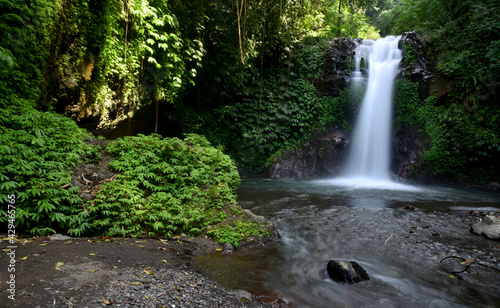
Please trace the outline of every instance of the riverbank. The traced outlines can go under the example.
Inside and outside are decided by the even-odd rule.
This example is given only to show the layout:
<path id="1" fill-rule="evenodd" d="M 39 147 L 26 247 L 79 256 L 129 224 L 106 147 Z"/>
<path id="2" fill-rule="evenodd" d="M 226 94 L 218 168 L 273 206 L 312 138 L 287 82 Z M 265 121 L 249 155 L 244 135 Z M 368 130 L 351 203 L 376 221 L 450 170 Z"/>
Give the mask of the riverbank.
<path id="1" fill-rule="evenodd" d="M 33 237 L 21 238 L 11 245 L 4 233 L 1 237 L 0 281 L 5 282 L 10 280 L 10 275 L 14 273 L 14 293 L 9 292 L 8 284 L 2 283 L 0 307 L 97 307 L 101 306 L 124 307 L 285 307 L 283 303 L 273 302 L 263 303 L 266 299 L 255 297 L 243 290 L 232 290 L 224 288 L 206 276 L 193 261 L 194 257 L 200 254 L 215 252 L 223 248 L 215 242 L 202 238 L 178 237 L 160 239 L 148 238 L 144 239 L 130 238 L 119 239 L 103 238 Z M 11 254 L 16 261 L 13 266 L 16 272 L 8 272 Z M 15 301 L 7 297 L 15 293 Z M 17 247 L 8 251 L 9 247 Z"/>

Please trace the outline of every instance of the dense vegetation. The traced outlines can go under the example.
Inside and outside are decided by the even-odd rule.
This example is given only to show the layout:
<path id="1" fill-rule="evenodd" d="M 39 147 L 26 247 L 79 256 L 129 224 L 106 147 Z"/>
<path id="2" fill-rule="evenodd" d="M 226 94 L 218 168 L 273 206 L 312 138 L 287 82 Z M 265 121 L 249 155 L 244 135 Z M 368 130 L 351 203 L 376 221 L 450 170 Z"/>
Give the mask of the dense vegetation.
<path id="1" fill-rule="evenodd" d="M 13 1 L 0 0 L 0 197 L 4 204 L 9 193 L 17 191 L 16 223 L 18 227 L 39 234 L 61 231 L 76 235 L 95 233 L 114 235 L 165 234 L 182 231 L 190 234 L 207 233 L 220 240 L 238 244 L 242 234 L 259 236 L 268 231 L 247 221 L 244 214 L 235 205 L 235 189 L 239 180 L 235 168 L 258 173 L 272 155 L 305 139 L 315 129 L 336 123 L 349 130 L 362 95 L 360 89 L 344 89 L 338 97 L 319 97 L 313 83 L 321 72 L 328 40 L 339 36 L 373 38 L 417 29 L 428 42 L 420 50 L 435 73 L 429 98 L 419 97 L 418 84 L 403 78 L 396 86 L 397 130 L 416 125 L 428 136 L 432 145 L 425 154 L 426 164 L 438 175 L 456 180 L 482 182 L 498 179 L 500 155 L 499 94 L 500 40 L 500 8 L 496 0 L 302 0 L 220 0 L 167 1 L 153 0 L 53 0 Z M 114 127 L 148 105 L 155 105 L 154 131 L 168 116 L 159 114 L 159 107 L 172 106 L 168 119 L 180 125 L 186 139 L 166 138 L 157 135 L 123 138 L 101 150 L 86 143 L 92 136 L 64 115 L 105 127 Z M 93 201 L 84 200 L 71 180 L 72 169 L 79 164 L 97 157 L 100 150 L 115 158 L 111 166 L 118 174 L 114 180 L 102 186 Z M 407 47 L 406 62 L 411 64 L 416 53 Z M 0 223 L 5 226 L 6 212 L 0 209 Z"/>
<path id="2" fill-rule="evenodd" d="M 497 73 L 500 61 L 500 6 L 497 1 L 488 0 L 478 1 L 436 1 L 402 0 L 393 2 L 393 6 L 381 13 L 384 31 L 395 33 L 417 29 L 426 35 L 429 45 L 426 49 L 424 56 L 433 67 L 436 73 L 432 81 L 430 96 L 420 108 L 414 103 L 409 115 L 423 126 L 432 143 L 432 147 L 425 153 L 427 162 L 434 170 L 437 175 L 446 176 L 454 180 L 482 183 L 497 180 L 500 169 L 500 112 L 498 108 L 500 79 Z"/>

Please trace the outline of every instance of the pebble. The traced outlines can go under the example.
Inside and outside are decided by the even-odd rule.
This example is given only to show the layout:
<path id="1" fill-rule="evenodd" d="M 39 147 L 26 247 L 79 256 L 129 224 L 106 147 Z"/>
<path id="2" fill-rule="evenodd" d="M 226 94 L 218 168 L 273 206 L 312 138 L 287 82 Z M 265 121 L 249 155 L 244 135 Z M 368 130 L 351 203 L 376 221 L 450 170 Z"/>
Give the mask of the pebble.
<path id="1" fill-rule="evenodd" d="M 99 306 L 126 307 L 152 307 L 203 308 L 222 307 L 261 308 L 278 307 L 271 304 L 253 301 L 250 293 L 242 290 L 231 290 L 222 287 L 207 277 L 203 273 L 190 270 L 181 270 L 169 268 L 154 270 L 154 275 L 144 274 L 146 267 L 122 268 L 122 275 L 115 275 L 113 280 L 109 282 L 108 286 L 92 298 L 82 298 L 78 300 L 79 307 L 95 307 Z M 74 307 L 77 302 L 73 303 L 65 297 L 58 300 L 63 303 L 64 308 Z"/>

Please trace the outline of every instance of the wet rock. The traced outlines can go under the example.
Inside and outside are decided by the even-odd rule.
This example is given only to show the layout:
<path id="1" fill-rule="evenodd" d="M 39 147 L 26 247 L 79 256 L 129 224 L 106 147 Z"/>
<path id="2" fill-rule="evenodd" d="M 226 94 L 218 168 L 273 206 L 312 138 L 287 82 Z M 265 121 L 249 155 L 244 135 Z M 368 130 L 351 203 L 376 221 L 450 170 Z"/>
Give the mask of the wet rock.
<path id="1" fill-rule="evenodd" d="M 271 228 L 275 226 L 268 220 L 263 216 L 254 214 L 254 213 L 247 209 L 242 209 L 242 210 L 250 219 L 258 224 L 263 225 L 264 225 L 268 228 Z"/>
<path id="2" fill-rule="evenodd" d="M 252 294 L 244 290 L 235 290 L 235 297 L 239 300 L 243 302 L 249 302 L 252 298 Z"/>
<path id="3" fill-rule="evenodd" d="M 345 262 L 347 261 L 330 260 L 327 265 L 327 272 L 329 277 L 333 280 L 338 282 L 357 283 L 365 280 L 369 280 L 369 276 L 367 273 L 357 262 L 353 261 Z"/>
<path id="4" fill-rule="evenodd" d="M 403 49 L 402 70 L 401 77 L 407 78 L 414 82 L 419 82 L 419 97 L 423 100 L 429 96 L 429 94 L 431 83 L 431 79 L 434 77 L 432 72 L 430 71 L 424 55 L 428 49 L 428 44 L 426 38 L 420 33 L 415 31 L 411 31 L 403 34 L 403 35 L 400 41 L 400 49 Z"/>
<path id="5" fill-rule="evenodd" d="M 225 243 L 224 246 L 224 251 L 228 253 L 232 253 L 234 250 L 233 246 L 231 246 L 233 245 L 229 243 Z"/>
<path id="6" fill-rule="evenodd" d="M 498 217 L 491 215 L 487 215 L 487 216 L 483 218 L 480 222 L 478 222 L 472 226 L 471 231 L 472 232 L 478 234 L 483 235 L 490 239 L 499 240 L 500 240 L 500 217 Z"/>
<path id="7" fill-rule="evenodd" d="M 361 39 L 343 38 L 336 38 L 329 42 L 330 47 L 328 49 L 325 54 L 325 58 L 323 66 L 322 74 L 314 80 L 314 84 L 318 92 L 321 96 L 326 95 L 336 97 L 339 95 L 340 91 L 346 88 L 349 84 L 352 65 L 352 59 L 354 59 L 356 46 L 361 43 Z"/>
<path id="8" fill-rule="evenodd" d="M 276 178 L 293 178 L 302 179 L 329 176 L 337 174 L 344 160 L 349 140 L 345 132 L 334 127 L 329 130 L 320 130 L 314 131 L 310 139 L 301 143 L 292 149 L 283 150 L 279 156 L 273 158 L 268 166 L 263 173 L 263 177 Z"/>
<path id="9" fill-rule="evenodd" d="M 63 235 L 61 234 L 54 234 L 50 236 L 50 240 L 52 241 L 59 240 L 67 240 L 72 239 L 72 237 Z"/>
<path id="10" fill-rule="evenodd" d="M 496 182 L 491 182 L 489 183 L 482 188 L 485 190 L 496 191 L 500 191 L 500 184 Z"/>

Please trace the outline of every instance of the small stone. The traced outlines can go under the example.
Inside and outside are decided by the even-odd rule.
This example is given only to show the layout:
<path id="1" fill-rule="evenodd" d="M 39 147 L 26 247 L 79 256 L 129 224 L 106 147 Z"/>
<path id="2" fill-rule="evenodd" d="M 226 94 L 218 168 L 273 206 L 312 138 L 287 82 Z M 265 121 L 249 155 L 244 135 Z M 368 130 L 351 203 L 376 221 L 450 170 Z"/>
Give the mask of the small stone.
<path id="1" fill-rule="evenodd" d="M 252 298 L 252 295 L 248 292 L 244 290 L 236 290 L 236 295 L 235 297 L 240 300 L 245 302 L 249 302 Z"/>
<path id="2" fill-rule="evenodd" d="M 229 243 L 225 243 L 224 246 L 224 251 L 227 252 L 232 253 L 234 250 L 233 246 L 231 246 L 233 245 Z"/>
<path id="3" fill-rule="evenodd" d="M 73 239 L 69 236 L 68 236 L 60 234 L 54 234 L 50 236 L 50 240 L 52 241 L 59 240 L 66 240 Z"/>

